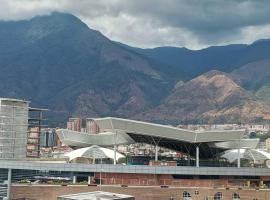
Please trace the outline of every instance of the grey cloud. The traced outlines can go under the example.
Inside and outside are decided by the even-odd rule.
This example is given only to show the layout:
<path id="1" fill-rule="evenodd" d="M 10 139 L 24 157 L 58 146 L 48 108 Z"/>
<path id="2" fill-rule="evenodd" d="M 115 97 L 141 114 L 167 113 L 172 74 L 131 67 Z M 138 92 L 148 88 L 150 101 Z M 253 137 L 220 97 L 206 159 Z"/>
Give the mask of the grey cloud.
<path id="1" fill-rule="evenodd" d="M 250 42 L 258 37 L 270 37 L 270 30 L 263 28 L 270 24 L 270 1 L 266 0 L 163 0 L 72 0 L 0 0 L 1 5 L 0 10 L 0 19 L 9 20 L 14 20 L 28 18 L 37 15 L 47 14 L 52 11 L 69 12 L 74 14 L 82 19 L 91 27 L 100 31 L 112 39 L 116 40 L 137 46 L 150 47 L 162 45 L 185 46 L 196 49 L 210 45 L 216 45 L 237 42 Z"/>
<path id="2" fill-rule="evenodd" d="M 127 1 L 126 5 L 128 12 L 138 16 L 144 15 L 156 19 L 165 25 L 169 25 L 177 27 L 184 27 L 193 31 L 212 32 L 238 28 L 241 27 L 251 25 L 260 25 L 270 23 L 270 14 L 269 10 L 270 6 L 270 1 L 266 0 L 251 1 L 249 0 L 244 1 L 234 0 L 166 0 L 168 1 L 160 0 L 152 0 L 142 1 L 138 1 Z"/>
<path id="3" fill-rule="evenodd" d="M 269 10 L 270 6 L 270 1 L 264 1 L 260 0 L 256 1 L 222 0 L 180 0 L 169 0 L 165 1 L 161 0 L 150 0 L 146 1 L 129 1 L 125 4 L 126 8 L 125 12 L 129 13 L 135 16 L 142 17 L 146 19 L 154 19 L 161 27 L 168 26 L 179 28 L 184 28 L 194 33 L 203 42 L 209 42 L 211 41 L 218 42 L 224 39 L 228 39 L 236 35 L 240 36 L 241 29 L 247 26 L 252 26 L 265 25 L 270 23 L 270 14 Z"/>

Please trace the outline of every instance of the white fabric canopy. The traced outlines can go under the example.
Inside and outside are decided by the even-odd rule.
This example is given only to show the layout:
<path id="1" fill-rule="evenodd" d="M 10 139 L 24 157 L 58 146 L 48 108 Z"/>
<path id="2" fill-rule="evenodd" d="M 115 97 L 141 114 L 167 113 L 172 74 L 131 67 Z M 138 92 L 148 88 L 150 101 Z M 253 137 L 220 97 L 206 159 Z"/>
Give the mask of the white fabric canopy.
<path id="1" fill-rule="evenodd" d="M 244 159 L 256 161 L 263 160 L 270 160 L 270 153 L 261 150 L 255 149 L 240 149 L 239 155 L 240 159 Z M 238 158 L 238 149 L 231 149 L 233 150 L 228 150 L 224 152 L 224 154 L 220 157 L 226 158 L 230 163 L 235 162 Z"/>
<path id="2" fill-rule="evenodd" d="M 69 158 L 69 162 L 70 161 L 76 158 L 81 158 L 81 157 L 85 158 L 98 159 L 103 159 L 107 158 L 114 159 L 114 150 L 93 145 L 94 146 L 83 148 L 78 149 L 65 154 L 64 156 Z M 125 156 L 117 152 L 116 153 L 116 160 L 119 160 L 120 158 L 124 158 Z"/>

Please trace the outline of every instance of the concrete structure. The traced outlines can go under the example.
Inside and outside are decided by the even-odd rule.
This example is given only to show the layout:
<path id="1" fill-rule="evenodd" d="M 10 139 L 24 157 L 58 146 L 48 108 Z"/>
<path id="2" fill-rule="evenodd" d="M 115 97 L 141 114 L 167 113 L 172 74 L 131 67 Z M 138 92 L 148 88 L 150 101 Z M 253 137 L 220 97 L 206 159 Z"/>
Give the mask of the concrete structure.
<path id="1" fill-rule="evenodd" d="M 121 194 L 115 193 L 105 192 L 99 191 L 95 191 L 97 192 L 90 192 L 74 194 L 60 196 L 56 199 L 59 200 L 95 200 L 131 200 L 135 200 L 135 198 L 133 196 Z"/>
<path id="2" fill-rule="evenodd" d="M 70 130 L 76 131 L 80 132 L 82 128 L 82 119 L 80 118 L 69 118 L 69 121 L 67 123 L 67 129 Z"/>
<path id="3" fill-rule="evenodd" d="M 39 127 L 33 127 L 29 128 L 28 132 L 27 149 L 27 157 L 38 157 L 39 155 L 39 148 L 40 142 L 39 144 L 40 136 Z"/>
<path id="4" fill-rule="evenodd" d="M 155 144 L 155 160 L 158 161 L 158 146 L 163 147 L 188 154 L 196 159 L 196 166 L 199 167 L 199 159 L 203 158 L 207 159 L 213 157 L 219 153 L 229 149 L 242 148 L 246 148 L 255 149 L 259 141 L 258 139 L 242 139 L 245 132 L 244 130 L 228 130 L 198 131 L 194 131 L 180 128 L 157 124 L 132 120 L 108 117 L 109 118 L 104 118 L 92 119 L 98 125 L 100 132 L 99 134 L 88 134 L 69 130 L 61 129 L 56 132 L 62 142 L 72 147 L 86 147 L 91 145 L 108 146 L 112 146 L 116 150 L 117 145 L 140 143 Z M 239 159 L 239 168 L 240 166 L 240 157 Z M 116 165 L 116 158 L 114 162 Z"/>
<path id="5" fill-rule="evenodd" d="M 4 160 L 0 160 L 0 169 L 7 169 L 34 170 L 38 170 L 68 172 L 88 172 L 99 173 L 102 168 L 104 173 L 116 173 L 139 174 L 162 174 L 191 175 L 198 176 L 196 175 L 209 176 L 229 176 L 227 175 L 234 176 L 269 176 L 270 172 L 270 168 L 260 168 L 244 167 L 240 168 L 234 167 L 203 167 L 181 166 L 172 167 L 168 166 L 158 166 L 136 165 L 123 165 L 101 164 L 92 164 L 70 163 L 58 163 L 46 161 L 47 162 L 29 161 L 20 161 Z"/>
<path id="6" fill-rule="evenodd" d="M 27 141 L 28 117 L 29 106 L 29 102 L 23 100 L 4 98 L 0 98 L 0 159 L 21 159 L 26 157 Z"/>
<path id="7" fill-rule="evenodd" d="M 96 122 L 91 118 L 87 118 L 86 121 L 86 132 L 92 134 L 96 134 L 100 132 L 98 131 L 100 131 L 98 126 Z"/>
<path id="8" fill-rule="evenodd" d="M 52 148 L 53 147 L 57 146 L 57 140 L 58 136 L 56 134 L 55 129 L 45 128 L 47 129 L 43 129 L 41 130 L 40 139 L 40 147 Z"/>
<path id="9" fill-rule="evenodd" d="M 230 184 L 230 181 L 237 179 L 245 181 L 250 179 L 258 181 L 265 180 L 270 181 L 270 169 L 266 168 L 258 168 L 244 167 L 240 169 L 240 153 L 238 155 L 238 167 L 206 167 L 200 167 L 200 158 L 207 159 L 212 157 L 229 149 L 236 149 L 240 152 L 240 149 L 255 149 L 258 143 L 258 139 L 242 139 L 245 130 L 230 130 L 222 131 L 218 130 L 212 131 L 192 131 L 169 126 L 124 119 L 114 118 L 101 118 L 99 119 L 93 119 L 101 133 L 95 134 L 83 133 L 76 131 L 62 129 L 57 131 L 58 136 L 62 142 L 70 146 L 77 147 L 88 147 L 92 145 L 97 145 L 109 147 L 113 147 L 113 152 L 114 164 L 93 164 L 71 163 L 63 163 L 35 161 L 12 160 L 0 161 L 0 168 L 10 170 L 11 178 L 13 171 L 21 170 L 34 171 L 59 172 L 59 173 L 70 172 L 74 183 L 77 183 L 79 174 L 85 173 L 88 181 L 94 178 L 95 183 L 113 184 L 142 185 L 148 186 L 165 184 L 181 186 L 191 181 L 185 181 L 185 179 L 194 179 L 192 186 L 202 184 L 205 179 L 209 179 L 211 183 L 215 181 L 222 185 Z M 155 148 L 155 161 L 159 156 L 158 147 L 164 147 L 187 154 L 196 159 L 196 166 L 158 166 L 136 165 L 116 165 L 117 156 L 116 147 L 121 144 L 134 144 L 139 143 L 154 144 Z"/>
<path id="10" fill-rule="evenodd" d="M 128 194 L 134 196 L 138 200 L 184 200 L 187 193 L 190 195 L 189 199 L 198 200 L 221 200 L 217 194 L 221 194 L 223 200 L 264 200 L 270 200 L 270 190 L 248 189 L 242 188 L 241 190 L 237 190 L 237 188 L 229 188 L 227 189 L 223 187 L 219 188 L 208 188 L 201 186 L 200 188 L 188 187 L 176 187 L 162 188 L 158 186 L 154 187 L 142 187 L 138 186 L 130 187 L 104 186 L 102 190 L 108 192 Z M 89 192 L 98 190 L 98 187 L 76 186 L 61 187 L 53 185 L 41 185 L 43 186 L 35 185 L 30 186 L 24 185 L 13 185 L 12 188 L 12 198 L 15 199 L 25 198 L 34 199 L 55 200 L 58 196 L 67 195 L 73 193 Z M 241 197 L 237 199 L 235 197 Z"/>

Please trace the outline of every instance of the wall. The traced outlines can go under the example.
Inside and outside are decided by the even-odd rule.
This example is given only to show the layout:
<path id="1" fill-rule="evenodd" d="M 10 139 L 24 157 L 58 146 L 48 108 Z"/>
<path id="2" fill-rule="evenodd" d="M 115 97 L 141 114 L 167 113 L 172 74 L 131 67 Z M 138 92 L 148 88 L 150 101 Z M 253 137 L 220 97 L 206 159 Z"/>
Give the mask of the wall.
<path id="1" fill-rule="evenodd" d="M 134 196 L 136 200 L 169 200 L 171 196 L 176 200 L 183 200 L 182 195 L 185 190 L 190 193 L 193 200 L 203 200 L 206 196 L 210 200 L 212 200 L 216 192 L 222 192 L 223 196 L 223 200 L 232 200 L 232 194 L 235 192 L 239 194 L 241 200 L 251 200 L 255 199 L 262 200 L 270 200 L 270 190 L 260 190 L 256 191 L 255 189 L 240 189 L 242 190 L 233 189 L 225 190 L 227 189 L 205 188 L 200 189 L 192 188 L 185 188 L 175 187 L 171 188 L 149 187 L 128 187 L 124 188 L 115 186 L 103 186 L 102 191 L 114 192 L 117 193 L 126 194 Z M 68 194 L 84 192 L 89 192 L 99 190 L 99 187 L 87 186 L 41 186 L 37 185 L 35 186 L 24 186 L 14 185 L 12 188 L 12 198 L 21 198 L 25 197 L 38 200 L 56 200 L 57 196 Z M 196 190 L 199 191 L 199 195 L 195 195 Z"/>
<path id="2" fill-rule="evenodd" d="M 110 185 L 111 184 L 137 185 L 147 186 L 160 185 L 171 185 L 185 187 L 241 187 L 246 185 L 248 180 L 242 179 L 238 180 L 234 179 L 231 179 L 226 176 L 220 179 L 174 179 L 172 175 L 144 174 L 112 173 L 103 173 L 101 174 L 102 178 L 102 183 Z M 100 173 L 95 173 L 95 179 L 99 179 L 100 177 Z M 259 183 L 259 180 L 254 180 L 258 183 Z"/>

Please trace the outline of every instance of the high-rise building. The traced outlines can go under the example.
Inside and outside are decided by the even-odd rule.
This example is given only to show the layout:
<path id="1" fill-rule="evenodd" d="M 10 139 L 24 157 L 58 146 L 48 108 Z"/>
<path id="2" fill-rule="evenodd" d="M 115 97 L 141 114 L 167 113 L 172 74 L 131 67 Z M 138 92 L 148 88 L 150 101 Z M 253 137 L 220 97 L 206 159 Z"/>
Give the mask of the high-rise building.
<path id="1" fill-rule="evenodd" d="M 86 121 L 86 132 L 92 134 L 96 134 L 100 132 L 100 130 L 97 124 L 93 119 L 89 118 L 87 118 Z"/>
<path id="2" fill-rule="evenodd" d="M 67 129 L 75 131 L 81 132 L 82 124 L 82 119 L 80 118 L 69 118 L 69 121 L 67 123 Z"/>
<path id="3" fill-rule="evenodd" d="M 40 155 L 40 141 L 41 131 L 41 127 L 45 127 L 47 125 L 43 125 L 42 123 L 45 119 L 43 117 L 43 113 L 48 110 L 47 109 L 35 108 L 29 108 L 29 117 L 30 115 L 28 122 L 28 132 L 27 151 L 27 157 L 39 157 Z"/>
<path id="4" fill-rule="evenodd" d="M 40 141 L 40 147 L 52 148 L 56 146 L 57 146 L 57 136 L 55 130 L 56 129 L 52 129 L 48 128 L 47 129 L 43 129 L 41 130 Z"/>
<path id="5" fill-rule="evenodd" d="M 38 157 L 39 155 L 39 140 L 40 134 L 39 127 L 30 127 L 28 131 L 27 149 L 27 157 Z"/>
<path id="6" fill-rule="evenodd" d="M 15 99 L 5 98 L 0 98 L 0 159 L 21 159 L 26 157 L 27 136 L 28 122 L 29 102 L 27 101 Z"/>

